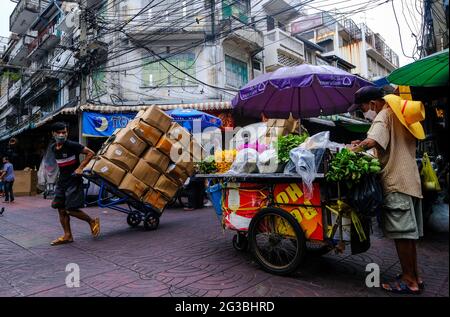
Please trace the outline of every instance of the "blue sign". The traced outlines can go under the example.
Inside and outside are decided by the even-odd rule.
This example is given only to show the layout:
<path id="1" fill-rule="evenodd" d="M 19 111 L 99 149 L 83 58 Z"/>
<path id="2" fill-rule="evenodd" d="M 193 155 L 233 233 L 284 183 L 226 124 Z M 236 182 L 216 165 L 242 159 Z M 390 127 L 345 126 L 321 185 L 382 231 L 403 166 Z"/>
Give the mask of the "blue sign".
<path id="1" fill-rule="evenodd" d="M 82 132 L 83 136 L 92 137 L 107 137 L 111 136 L 116 129 L 120 128 L 124 128 L 136 115 L 136 113 L 107 114 L 91 112 L 83 112 L 82 128 Z"/>

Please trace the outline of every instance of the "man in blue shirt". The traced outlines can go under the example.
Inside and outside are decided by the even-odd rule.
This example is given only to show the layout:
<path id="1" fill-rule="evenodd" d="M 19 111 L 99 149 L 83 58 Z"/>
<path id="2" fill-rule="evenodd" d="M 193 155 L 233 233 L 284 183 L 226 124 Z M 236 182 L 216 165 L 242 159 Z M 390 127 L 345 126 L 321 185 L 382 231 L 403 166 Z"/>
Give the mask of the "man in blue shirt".
<path id="1" fill-rule="evenodd" d="M 7 157 L 3 157 L 3 168 L 0 173 L 0 178 L 3 179 L 4 185 L 5 197 L 5 201 L 6 203 L 10 202 L 14 202 L 13 185 L 15 178 L 13 165 L 9 162 L 9 158 Z"/>

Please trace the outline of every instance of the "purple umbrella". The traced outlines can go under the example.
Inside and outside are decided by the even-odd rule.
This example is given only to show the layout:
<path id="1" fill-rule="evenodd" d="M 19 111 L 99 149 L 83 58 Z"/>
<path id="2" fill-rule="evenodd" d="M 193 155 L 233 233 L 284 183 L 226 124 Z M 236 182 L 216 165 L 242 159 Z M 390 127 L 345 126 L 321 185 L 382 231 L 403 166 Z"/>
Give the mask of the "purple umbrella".
<path id="1" fill-rule="evenodd" d="M 262 112 L 269 118 L 287 118 L 291 112 L 295 118 L 304 118 L 336 114 L 346 112 L 353 102 L 355 92 L 361 87 L 374 84 L 362 78 L 331 66 L 319 66 L 304 64 L 293 67 L 283 67 L 271 73 L 267 73 L 259 76 L 240 89 L 238 95 L 232 100 L 232 104 L 237 114 L 248 117 L 259 117 Z"/>

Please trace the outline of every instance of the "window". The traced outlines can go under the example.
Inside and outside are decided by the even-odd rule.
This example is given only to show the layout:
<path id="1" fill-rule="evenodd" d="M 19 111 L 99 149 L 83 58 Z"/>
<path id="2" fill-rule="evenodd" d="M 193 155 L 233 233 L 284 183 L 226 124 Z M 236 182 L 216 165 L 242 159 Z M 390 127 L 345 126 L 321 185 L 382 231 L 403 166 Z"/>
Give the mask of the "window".
<path id="1" fill-rule="evenodd" d="M 142 70 L 142 84 L 144 87 L 161 86 L 181 86 L 193 83 L 191 78 L 179 70 L 180 69 L 187 73 L 191 76 L 195 77 L 195 54 L 191 53 L 185 53 L 183 54 L 177 54 L 176 56 L 168 57 L 167 61 L 162 61 L 148 64 L 152 59 L 148 58 L 144 59 Z M 168 54 L 161 54 L 162 58 Z"/>
<path id="2" fill-rule="evenodd" d="M 248 23 L 248 18 L 250 15 L 250 0 L 222 0 L 222 14 L 224 19 L 226 19 L 232 17 L 236 18 L 239 20 L 244 23 Z"/>
<path id="3" fill-rule="evenodd" d="M 92 88 L 94 96 L 100 96 L 107 93 L 106 82 L 106 73 L 102 71 L 94 71 L 92 75 L 92 80 L 93 86 Z"/>
<path id="4" fill-rule="evenodd" d="M 256 70 L 261 71 L 261 62 L 256 60 L 253 60 L 252 63 L 253 69 Z"/>
<path id="5" fill-rule="evenodd" d="M 246 84 L 248 81 L 248 74 L 247 63 L 241 61 L 232 57 L 225 55 L 226 80 L 226 84 L 232 87 L 239 88 Z"/>
<path id="6" fill-rule="evenodd" d="M 275 27 L 275 21 L 273 17 L 271 16 L 267 16 L 267 31 L 270 31 L 274 29 Z"/>

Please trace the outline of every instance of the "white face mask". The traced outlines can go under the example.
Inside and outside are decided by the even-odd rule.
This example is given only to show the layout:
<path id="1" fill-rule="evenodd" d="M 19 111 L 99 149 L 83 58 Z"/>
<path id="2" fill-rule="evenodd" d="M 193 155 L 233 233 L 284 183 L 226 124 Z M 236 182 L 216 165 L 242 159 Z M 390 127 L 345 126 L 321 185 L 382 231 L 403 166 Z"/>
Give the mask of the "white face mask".
<path id="1" fill-rule="evenodd" d="M 363 113 L 364 117 L 368 120 L 373 121 L 377 115 L 377 113 L 373 110 L 368 110 L 368 111 Z"/>

